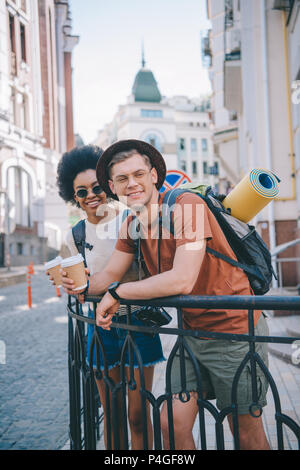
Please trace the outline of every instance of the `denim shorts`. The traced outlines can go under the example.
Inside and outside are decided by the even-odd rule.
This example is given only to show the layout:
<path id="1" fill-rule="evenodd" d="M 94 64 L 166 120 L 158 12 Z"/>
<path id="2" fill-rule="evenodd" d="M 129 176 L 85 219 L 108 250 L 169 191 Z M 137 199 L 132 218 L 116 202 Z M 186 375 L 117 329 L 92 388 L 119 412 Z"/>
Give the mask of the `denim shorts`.
<path id="1" fill-rule="evenodd" d="M 121 364 L 121 358 L 122 350 L 129 330 L 113 327 L 109 330 L 105 330 L 100 327 L 95 327 L 103 346 L 104 354 L 108 370 Z M 131 331 L 131 335 L 136 345 L 141 357 L 143 367 L 151 366 L 163 361 L 165 361 L 160 338 L 158 334 L 152 335 L 134 331 Z M 101 346 L 96 347 L 96 340 L 93 343 L 93 367 L 97 368 L 96 354 L 96 350 L 99 349 L 99 359 L 100 369 L 104 371 L 104 361 Z M 95 329 L 94 325 L 88 324 L 87 347 L 87 364 L 90 360 L 90 350 Z M 127 315 L 121 316 L 114 316 L 112 321 L 118 323 L 127 324 Z M 139 367 L 139 362 L 133 347 L 131 347 L 132 355 L 132 362 L 135 368 Z M 131 324 L 137 326 L 146 326 L 136 318 L 133 311 L 131 318 Z M 129 349 L 127 345 L 123 358 L 124 365 L 129 367 Z M 89 308 L 89 317 L 93 318 L 93 311 Z"/>

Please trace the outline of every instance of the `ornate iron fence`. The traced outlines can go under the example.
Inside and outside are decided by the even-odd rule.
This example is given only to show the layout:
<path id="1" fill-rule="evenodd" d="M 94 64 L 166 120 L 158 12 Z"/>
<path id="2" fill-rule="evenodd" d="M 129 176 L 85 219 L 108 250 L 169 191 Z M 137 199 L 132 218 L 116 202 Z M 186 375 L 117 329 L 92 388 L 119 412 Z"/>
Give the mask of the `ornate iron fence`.
<path id="1" fill-rule="evenodd" d="M 88 297 L 87 301 L 93 305 L 93 317 L 84 313 L 76 298 L 69 296 L 68 303 L 69 329 L 69 383 L 70 405 L 70 449 L 96 449 L 99 438 L 102 433 L 103 415 L 94 377 L 104 379 L 106 392 L 107 414 L 107 448 L 112 449 L 112 435 L 114 440 L 114 450 L 121 448 L 120 431 L 122 427 L 123 449 L 129 449 L 129 442 L 127 422 L 126 387 L 134 387 L 132 352 L 137 356 L 140 376 L 143 425 L 144 450 L 148 449 L 148 441 L 146 419 L 146 402 L 152 406 L 152 417 L 154 437 L 154 450 L 162 450 L 160 408 L 163 402 L 167 402 L 168 414 L 170 449 L 175 449 L 172 408 L 171 369 L 175 354 L 179 352 L 180 362 L 182 392 L 179 397 L 182 401 L 186 400 L 185 351 L 192 360 L 199 386 L 198 393 L 198 412 L 201 449 L 207 449 L 207 444 L 204 411 L 209 412 L 215 420 L 215 437 L 216 449 L 224 449 L 224 430 L 223 423 L 226 416 L 232 414 L 234 449 L 240 448 L 237 412 L 237 390 L 239 379 L 244 368 L 248 365 L 251 371 L 252 393 L 253 402 L 249 411 L 254 416 L 261 416 L 262 410 L 258 402 L 257 366 L 266 377 L 274 400 L 277 443 L 278 450 L 284 449 L 283 426 L 287 426 L 296 437 L 300 448 L 300 427 L 298 423 L 282 412 L 280 397 L 274 380 L 268 368 L 256 350 L 256 343 L 286 343 L 291 344 L 300 339 L 295 337 L 263 336 L 255 336 L 253 310 L 300 310 L 300 297 L 266 296 L 220 296 L 216 297 L 184 296 L 171 297 L 147 301 L 125 300 L 121 303 L 128 306 L 127 324 L 115 322 L 112 327 L 128 330 L 121 357 L 121 383 L 114 383 L 108 375 L 108 369 L 105 358 L 105 351 L 95 327 L 90 351 L 86 351 L 87 324 L 95 324 L 96 306 L 102 297 Z M 249 349 L 237 370 L 232 385 L 232 401 L 231 406 L 220 411 L 208 400 L 201 395 L 201 374 L 196 360 L 185 339 L 187 336 L 249 342 Z M 167 360 L 165 393 L 155 398 L 151 392 L 145 389 L 145 383 L 142 360 L 137 346 L 132 336 L 133 331 L 174 335 L 177 339 Z M 181 308 L 238 309 L 248 309 L 248 334 L 235 334 L 188 330 L 183 329 Z M 162 307 L 176 307 L 178 328 L 164 327 L 144 327 L 131 325 L 131 305 L 150 305 Z M 92 360 L 92 348 L 96 348 L 96 358 L 101 349 L 104 359 L 104 371 L 100 370 L 99 363 L 94 371 Z M 130 377 L 127 384 L 124 361 L 126 349 L 129 353 L 129 363 Z M 118 416 L 116 402 L 118 393 L 122 394 L 122 413 Z M 253 412 L 254 408 L 258 409 L 258 414 Z"/>

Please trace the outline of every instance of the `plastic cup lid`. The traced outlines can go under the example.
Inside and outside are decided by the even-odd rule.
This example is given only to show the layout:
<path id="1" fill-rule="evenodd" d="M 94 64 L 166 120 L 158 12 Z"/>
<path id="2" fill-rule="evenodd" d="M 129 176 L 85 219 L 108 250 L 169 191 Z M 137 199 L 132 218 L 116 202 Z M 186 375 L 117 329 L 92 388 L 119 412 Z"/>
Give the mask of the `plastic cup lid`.
<path id="1" fill-rule="evenodd" d="M 79 253 L 80 254 L 63 259 L 61 263 L 61 267 L 67 267 L 72 266 L 84 261 L 83 256 Z"/>
<path id="2" fill-rule="evenodd" d="M 51 269 L 51 268 L 56 266 L 60 264 L 61 264 L 61 263 L 63 259 L 61 256 L 59 256 L 55 258 L 54 259 L 47 262 L 46 262 L 44 266 L 45 270 Z"/>

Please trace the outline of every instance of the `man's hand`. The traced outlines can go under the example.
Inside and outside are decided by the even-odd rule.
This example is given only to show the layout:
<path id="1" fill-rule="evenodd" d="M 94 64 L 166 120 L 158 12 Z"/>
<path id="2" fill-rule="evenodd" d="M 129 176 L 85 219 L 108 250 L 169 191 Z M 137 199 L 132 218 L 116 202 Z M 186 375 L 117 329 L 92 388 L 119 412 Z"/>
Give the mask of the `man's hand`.
<path id="1" fill-rule="evenodd" d="M 119 308 L 120 304 L 117 300 L 112 297 L 108 291 L 104 296 L 101 301 L 98 305 L 96 311 L 96 325 L 106 330 L 110 330 L 110 326 L 112 322 L 113 315 L 116 313 Z"/>

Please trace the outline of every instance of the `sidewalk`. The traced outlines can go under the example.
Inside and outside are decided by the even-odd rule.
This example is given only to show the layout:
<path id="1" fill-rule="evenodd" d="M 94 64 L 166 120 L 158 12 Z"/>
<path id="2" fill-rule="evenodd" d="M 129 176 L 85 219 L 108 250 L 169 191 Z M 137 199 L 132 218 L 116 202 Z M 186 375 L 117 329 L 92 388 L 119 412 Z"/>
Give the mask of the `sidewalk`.
<path id="1" fill-rule="evenodd" d="M 18 283 L 25 282 L 26 280 L 27 267 L 25 266 L 21 266 L 23 267 L 10 267 L 9 271 L 7 267 L 1 267 L 0 270 L 0 288 L 1 288 L 17 284 Z"/>
<path id="2" fill-rule="evenodd" d="M 19 283 L 26 282 L 26 277 L 28 269 L 28 266 L 11 266 L 8 271 L 8 267 L 0 267 L 0 288 L 11 286 Z M 39 272 L 44 271 L 44 264 L 34 265 L 34 271 Z"/>

